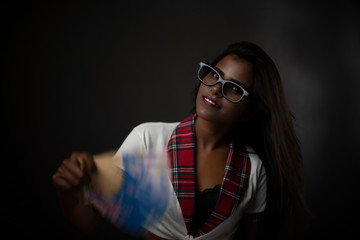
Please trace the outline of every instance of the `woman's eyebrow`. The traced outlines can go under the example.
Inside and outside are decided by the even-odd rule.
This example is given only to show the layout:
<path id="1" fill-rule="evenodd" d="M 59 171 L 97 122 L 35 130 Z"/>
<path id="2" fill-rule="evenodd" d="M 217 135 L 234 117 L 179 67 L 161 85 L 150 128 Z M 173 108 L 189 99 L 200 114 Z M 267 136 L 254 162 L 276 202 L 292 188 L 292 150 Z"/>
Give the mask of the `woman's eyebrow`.
<path id="1" fill-rule="evenodd" d="M 241 82 L 237 80 L 233 79 L 225 79 L 231 81 L 232 81 L 238 84 L 246 90 L 247 90 L 247 88 L 244 83 Z M 222 76 L 224 76 L 224 72 L 219 69 L 220 68 L 214 67 L 215 70 Z"/>

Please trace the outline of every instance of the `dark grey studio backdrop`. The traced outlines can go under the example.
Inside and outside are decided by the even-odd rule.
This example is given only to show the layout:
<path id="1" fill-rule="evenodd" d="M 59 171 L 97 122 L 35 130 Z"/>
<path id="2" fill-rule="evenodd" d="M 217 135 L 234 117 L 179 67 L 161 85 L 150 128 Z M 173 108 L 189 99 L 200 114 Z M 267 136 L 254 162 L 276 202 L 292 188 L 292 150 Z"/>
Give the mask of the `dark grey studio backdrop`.
<path id="1" fill-rule="evenodd" d="M 2 174 L 4 190 L 2 216 L 7 226 L 15 227 L 14 235 L 85 238 L 72 231 L 62 218 L 50 178 L 62 160 L 73 151 L 87 151 L 95 153 L 117 148 L 135 125 L 145 121 L 179 121 L 188 115 L 192 106 L 192 93 L 197 81 L 195 76 L 199 61 L 209 61 L 229 43 L 242 40 L 254 41 L 266 50 L 272 57 L 280 70 L 290 105 L 297 119 L 296 126 L 303 148 L 306 178 L 305 194 L 314 217 L 309 218 L 305 239 L 330 239 L 342 235 L 347 239 L 359 236 L 353 216 L 359 215 L 358 198 L 358 183 L 360 130 L 359 123 L 360 58 L 359 9 L 355 1 L 292 1 L 135 1 L 125 4 L 121 2 L 80 1 L 65 3 L 59 1 L 47 3 L 28 2 L 1 3 L 2 21 L 2 68 L 1 86 L 2 132 L 6 142 L 2 144 L 3 160 Z M 131 239 L 111 226 L 106 226 L 97 233 L 96 238 L 103 238 Z"/>

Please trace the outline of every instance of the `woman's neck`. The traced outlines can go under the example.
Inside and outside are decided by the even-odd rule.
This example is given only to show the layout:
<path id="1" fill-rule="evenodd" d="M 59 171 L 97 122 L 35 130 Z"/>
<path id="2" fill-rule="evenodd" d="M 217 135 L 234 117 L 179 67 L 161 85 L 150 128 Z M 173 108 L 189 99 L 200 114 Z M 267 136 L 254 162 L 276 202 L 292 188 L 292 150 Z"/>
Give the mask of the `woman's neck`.
<path id="1" fill-rule="evenodd" d="M 231 128 L 228 127 L 230 126 L 221 125 L 199 118 L 198 117 L 195 121 L 195 127 L 196 139 L 197 147 L 203 148 L 205 150 L 210 151 L 224 146 L 228 147 L 230 143 L 231 138 L 230 136 L 230 132 Z"/>

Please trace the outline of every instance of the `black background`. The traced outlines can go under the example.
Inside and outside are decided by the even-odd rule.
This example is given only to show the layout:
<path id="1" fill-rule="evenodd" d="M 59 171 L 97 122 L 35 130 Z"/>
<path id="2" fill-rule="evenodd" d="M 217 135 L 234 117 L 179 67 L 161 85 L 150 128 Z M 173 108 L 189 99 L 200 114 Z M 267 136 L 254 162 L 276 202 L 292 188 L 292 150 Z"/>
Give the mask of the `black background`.
<path id="1" fill-rule="evenodd" d="M 355 1 L 134 1 L 127 3 L 120 1 L 43 1 L 1 2 L 1 54 L 2 58 L 1 85 L 2 135 L 5 140 L 2 145 L 2 199 L 1 216 L 6 225 L 3 229 L 14 237 L 19 236 L 80 239 L 132 239 L 110 225 L 106 225 L 90 237 L 82 236 L 71 229 L 63 219 L 51 181 L 51 176 L 64 158 L 68 157 L 72 151 L 87 151 L 97 153 L 118 148 L 126 136 L 135 125 L 147 121 L 178 121 L 188 116 L 192 107 L 193 91 L 197 83 L 196 72 L 200 61 L 208 62 L 230 43 L 243 40 L 252 41 L 262 47 L 273 59 L 279 68 L 291 108 L 297 118 L 296 127 L 303 149 L 306 179 L 305 196 L 314 216 L 308 218 L 304 239 L 354 239 L 358 237 L 359 192 L 360 103 L 360 33 L 359 4 Z"/>

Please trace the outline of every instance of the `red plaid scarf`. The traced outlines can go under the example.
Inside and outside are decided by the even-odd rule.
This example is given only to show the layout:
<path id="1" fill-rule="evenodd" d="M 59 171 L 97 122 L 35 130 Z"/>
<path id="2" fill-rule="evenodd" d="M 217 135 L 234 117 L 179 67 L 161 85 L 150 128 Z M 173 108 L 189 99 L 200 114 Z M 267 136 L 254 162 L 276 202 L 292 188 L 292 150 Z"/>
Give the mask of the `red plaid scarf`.
<path id="1" fill-rule="evenodd" d="M 196 182 L 195 157 L 195 137 L 194 124 L 197 115 L 194 114 L 181 122 L 173 132 L 168 143 L 168 149 L 170 177 L 180 205 L 187 229 L 189 231 L 195 206 Z M 234 151 L 233 144 L 231 144 L 225 170 L 225 175 L 221 187 L 220 194 L 215 207 L 210 217 L 196 233 L 194 237 L 202 235 L 212 230 L 232 214 L 240 203 L 247 189 L 251 166 L 249 156 L 245 150 L 238 151 Z"/>

